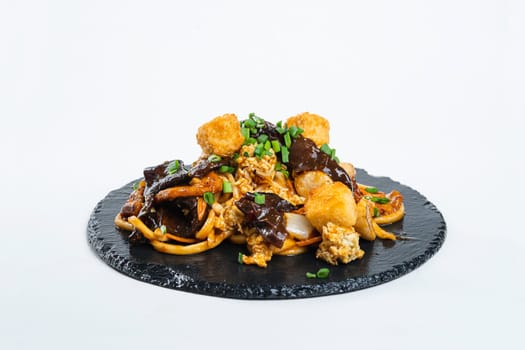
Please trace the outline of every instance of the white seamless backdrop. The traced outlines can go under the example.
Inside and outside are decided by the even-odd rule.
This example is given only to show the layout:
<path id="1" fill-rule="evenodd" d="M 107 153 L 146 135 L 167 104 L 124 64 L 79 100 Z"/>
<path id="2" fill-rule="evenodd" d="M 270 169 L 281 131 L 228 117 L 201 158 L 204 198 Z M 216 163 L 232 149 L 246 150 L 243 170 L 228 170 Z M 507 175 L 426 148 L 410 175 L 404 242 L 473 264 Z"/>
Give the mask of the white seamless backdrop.
<path id="1" fill-rule="evenodd" d="M 193 1 L 4 1 L 0 2 L 0 114 L 2 122 L 0 142 L 2 193 L 2 286 L 0 290 L 0 349 L 190 348 L 201 347 L 299 348 L 434 349 L 523 349 L 525 344 L 520 334 L 525 307 L 522 252 L 525 241 L 519 221 L 524 194 L 523 121 L 525 114 L 525 7 L 521 1 Z M 110 191 L 140 176 L 144 167 L 177 157 L 191 162 L 201 154 L 194 135 L 199 125 L 218 115 L 235 112 L 241 119 L 252 112 L 276 122 L 305 110 L 322 115 L 331 121 L 331 143 L 341 158 L 376 175 L 386 175 L 420 191 L 441 210 L 449 227 L 445 244 L 435 256 L 417 270 L 384 285 L 352 293 L 326 297 L 283 301 L 247 301 L 216 298 L 165 289 L 135 281 L 109 268 L 91 250 L 86 241 L 86 227 L 92 208 Z"/>

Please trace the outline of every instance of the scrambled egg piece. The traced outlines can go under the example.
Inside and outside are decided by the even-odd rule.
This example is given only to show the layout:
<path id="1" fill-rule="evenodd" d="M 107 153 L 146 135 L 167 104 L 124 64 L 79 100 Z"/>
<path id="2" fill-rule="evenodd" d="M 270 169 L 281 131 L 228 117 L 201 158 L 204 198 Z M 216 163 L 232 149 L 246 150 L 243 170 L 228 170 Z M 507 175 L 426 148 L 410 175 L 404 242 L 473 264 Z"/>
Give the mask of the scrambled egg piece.
<path id="1" fill-rule="evenodd" d="M 305 204 L 305 213 L 307 218 L 310 222 L 319 232 L 323 232 L 323 227 L 330 223 L 343 227 L 352 227 L 356 224 L 357 218 L 357 213 L 356 204 L 354 200 L 352 192 L 347 186 L 340 182 L 335 182 L 322 185 L 310 193 L 310 195 Z"/>
<path id="2" fill-rule="evenodd" d="M 267 263 L 271 260 L 273 253 L 271 246 L 265 242 L 262 236 L 256 233 L 248 234 L 247 241 L 247 246 L 251 254 L 250 256 L 243 255 L 242 260 L 244 264 L 255 264 L 261 267 L 267 267 Z"/>
<path id="3" fill-rule="evenodd" d="M 307 112 L 288 118 L 286 122 L 287 126 L 289 127 L 293 125 L 300 128 L 304 130 L 302 136 L 310 139 L 315 142 L 315 143 L 319 148 L 324 144 L 329 144 L 329 132 L 330 126 L 328 120 L 318 115 Z"/>
<path id="4" fill-rule="evenodd" d="M 336 225 L 332 223 L 328 223 L 322 230 L 322 241 L 320 244 L 316 253 L 316 257 L 324 260 L 333 265 L 338 265 L 339 262 L 346 263 L 363 257 L 364 251 L 359 248 L 359 235 L 352 229 L 347 229 Z"/>
<path id="5" fill-rule="evenodd" d="M 199 127 L 196 137 L 198 143 L 201 147 L 205 155 L 215 154 L 221 156 L 229 156 L 236 152 L 241 147 L 244 142 L 244 138 L 241 132 L 240 124 L 235 114 L 225 114 L 225 115 L 217 117 Z"/>

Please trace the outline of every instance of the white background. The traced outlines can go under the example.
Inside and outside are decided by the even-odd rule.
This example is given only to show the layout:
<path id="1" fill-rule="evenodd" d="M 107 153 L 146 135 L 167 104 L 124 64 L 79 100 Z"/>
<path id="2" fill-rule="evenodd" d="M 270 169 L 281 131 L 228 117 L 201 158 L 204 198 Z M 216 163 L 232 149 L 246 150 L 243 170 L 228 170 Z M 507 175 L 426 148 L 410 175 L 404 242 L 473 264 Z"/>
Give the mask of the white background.
<path id="1" fill-rule="evenodd" d="M 448 1 L 70 1 L 0 1 L 1 232 L 0 343 L 1 349 L 138 349 L 183 348 L 462 349 L 522 349 L 525 308 L 523 206 L 524 198 L 523 118 L 525 114 L 525 7 L 522 1 L 455 1 Z M 92 252 L 86 240 L 86 227 L 92 208 L 110 191 L 140 176 L 144 167 L 177 157 L 190 162 L 201 154 L 194 137 L 197 127 L 217 115 L 234 112 L 243 119 L 250 111 L 274 122 L 307 110 L 331 120 L 331 144 L 342 158 L 375 175 L 387 175 L 421 192 L 441 210 L 449 227 L 443 248 L 420 268 L 394 281 L 370 289 L 335 296 L 285 301 L 249 301 L 222 299 L 165 289 L 133 280 L 111 269 Z"/>

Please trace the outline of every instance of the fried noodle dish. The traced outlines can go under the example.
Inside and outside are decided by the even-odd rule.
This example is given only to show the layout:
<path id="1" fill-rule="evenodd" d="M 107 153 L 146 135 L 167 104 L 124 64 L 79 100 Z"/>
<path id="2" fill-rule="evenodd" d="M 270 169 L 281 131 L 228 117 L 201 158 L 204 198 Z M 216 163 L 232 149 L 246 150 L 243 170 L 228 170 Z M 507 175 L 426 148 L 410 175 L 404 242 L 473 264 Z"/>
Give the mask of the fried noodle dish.
<path id="1" fill-rule="evenodd" d="M 322 117 L 307 112 L 289 118 L 284 122 L 273 124 L 251 113 L 247 119 L 240 121 L 234 113 L 220 116 L 204 124 L 198 129 L 196 137 L 203 153 L 198 160 L 188 165 L 177 159 L 144 169 L 142 179 L 134 184 L 132 192 L 115 218 L 115 225 L 126 232 L 131 244 L 149 244 L 159 252 L 178 255 L 197 254 L 214 248 L 226 241 L 247 246 L 248 254 L 239 254 L 239 263 L 266 267 L 274 254 L 291 256 L 315 250 L 315 257 L 333 265 L 344 264 L 363 257 L 364 253 L 359 244 L 360 239 L 369 240 L 381 239 L 396 240 L 396 236 L 381 227 L 402 219 L 404 215 L 403 195 L 396 190 L 386 193 L 374 187 L 357 182 L 355 168 L 351 163 L 340 161 L 329 144 L 329 121 Z"/>

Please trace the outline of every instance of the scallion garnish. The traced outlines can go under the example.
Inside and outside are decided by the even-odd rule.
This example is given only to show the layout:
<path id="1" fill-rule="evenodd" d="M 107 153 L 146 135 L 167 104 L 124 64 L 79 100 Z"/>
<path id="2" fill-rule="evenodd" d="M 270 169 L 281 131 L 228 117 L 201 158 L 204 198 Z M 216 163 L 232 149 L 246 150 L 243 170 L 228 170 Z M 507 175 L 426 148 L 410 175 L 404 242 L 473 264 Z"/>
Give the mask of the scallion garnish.
<path id="1" fill-rule="evenodd" d="M 286 147 L 290 148 L 291 144 L 291 137 L 289 132 L 288 132 L 284 134 L 284 138 L 285 144 Z"/>
<path id="2" fill-rule="evenodd" d="M 244 121 L 244 126 L 248 128 L 254 128 L 256 125 L 255 121 L 251 119 L 248 119 Z"/>
<path id="3" fill-rule="evenodd" d="M 163 235 L 167 233 L 167 229 L 165 225 L 161 225 L 160 228 L 160 230 Z"/>
<path id="4" fill-rule="evenodd" d="M 261 134 L 257 139 L 258 142 L 261 143 L 265 143 L 268 139 L 269 138 L 268 135 L 264 134 Z"/>
<path id="5" fill-rule="evenodd" d="M 215 154 L 213 154 L 208 157 L 208 161 L 213 162 L 218 162 L 223 159 L 219 156 Z"/>
<path id="6" fill-rule="evenodd" d="M 272 149 L 271 143 L 268 139 L 264 144 L 264 148 L 266 151 L 270 151 L 268 150 Z"/>
<path id="7" fill-rule="evenodd" d="M 366 196 L 365 196 L 365 200 L 366 199 L 379 204 L 386 204 L 390 202 L 390 199 L 389 199 L 385 197 Z"/>
<path id="8" fill-rule="evenodd" d="M 287 147 L 285 146 L 281 146 L 281 154 L 282 162 L 284 163 L 288 163 L 289 159 L 289 151 Z"/>
<path id="9" fill-rule="evenodd" d="M 389 199 L 385 197 L 372 197 L 372 201 L 376 203 L 382 204 L 386 204 L 390 202 L 390 199 Z"/>
<path id="10" fill-rule="evenodd" d="M 254 138 L 250 137 L 245 139 L 245 143 L 246 145 L 253 144 L 257 143 L 257 140 Z"/>
<path id="11" fill-rule="evenodd" d="M 203 194 L 203 198 L 206 203 L 210 205 L 212 205 L 214 203 L 215 199 L 214 194 L 211 192 L 206 192 Z"/>
<path id="12" fill-rule="evenodd" d="M 250 129 L 245 127 L 242 127 L 241 129 L 241 133 L 244 138 L 247 139 L 250 137 Z"/>
<path id="13" fill-rule="evenodd" d="M 219 172 L 222 173 L 233 173 L 235 169 L 235 168 L 230 166 L 224 165 L 223 165 L 219 168 Z"/>
<path id="14" fill-rule="evenodd" d="M 337 156 L 336 155 L 336 150 L 331 148 L 328 144 L 323 144 L 320 149 L 322 151 L 325 153 L 330 156 L 330 158 L 338 163 L 340 162 Z"/>
<path id="15" fill-rule="evenodd" d="M 231 182 L 227 181 L 223 181 L 222 190 L 222 192 L 226 194 L 229 193 L 233 193 L 233 188 Z"/>
<path id="16" fill-rule="evenodd" d="M 331 149 L 328 144 L 327 145 L 326 143 L 321 146 L 320 150 L 329 155 L 330 155 L 331 151 Z"/>
<path id="17" fill-rule="evenodd" d="M 271 142 L 272 148 L 275 152 L 279 152 L 281 149 L 280 142 L 277 140 L 272 140 Z"/>
<path id="18" fill-rule="evenodd" d="M 174 160 L 168 164 L 167 169 L 169 175 L 176 173 L 179 169 L 180 168 L 180 164 L 179 160 Z"/>
<path id="19" fill-rule="evenodd" d="M 378 193 L 380 191 L 375 187 L 374 187 L 370 186 L 372 187 L 367 187 L 366 186 L 365 191 L 369 193 L 374 194 Z"/>
<path id="20" fill-rule="evenodd" d="M 303 132 L 304 132 L 304 130 L 294 125 L 292 125 L 289 129 L 290 135 L 294 138 L 295 138 Z"/>
<path id="21" fill-rule="evenodd" d="M 265 204 L 265 196 L 264 194 L 256 193 L 254 195 L 254 202 L 257 204 L 261 205 Z"/>
<path id="22" fill-rule="evenodd" d="M 238 263 L 242 265 L 243 263 L 244 265 L 243 258 L 244 254 L 239 252 L 238 254 L 238 258 L 237 259 Z"/>
<path id="23" fill-rule="evenodd" d="M 317 271 L 316 276 L 319 278 L 327 278 L 329 276 L 330 272 L 331 271 L 327 268 L 322 268 Z"/>
<path id="24" fill-rule="evenodd" d="M 135 192 L 139 187 L 139 183 L 138 182 L 134 182 L 132 186 L 132 188 Z"/>
<path id="25" fill-rule="evenodd" d="M 278 132 L 278 133 L 282 135 L 282 134 L 286 133 L 287 129 L 285 125 L 283 128 L 282 121 L 280 121 L 276 123 L 276 129 Z"/>
<path id="26" fill-rule="evenodd" d="M 331 271 L 327 268 L 320 268 L 316 273 L 308 272 L 306 272 L 306 277 L 309 278 L 326 278 L 329 276 L 330 272 Z"/>
<path id="27" fill-rule="evenodd" d="M 260 143 L 258 144 L 257 144 L 254 151 L 254 155 L 260 159 L 261 158 L 262 158 L 264 151 L 264 144 Z"/>
<path id="28" fill-rule="evenodd" d="M 379 217 L 380 215 L 380 210 L 376 207 L 374 207 L 373 216 L 375 217 Z"/>
<path id="29" fill-rule="evenodd" d="M 310 272 L 306 272 L 306 277 L 309 278 L 315 278 L 317 277 L 315 273 Z"/>

